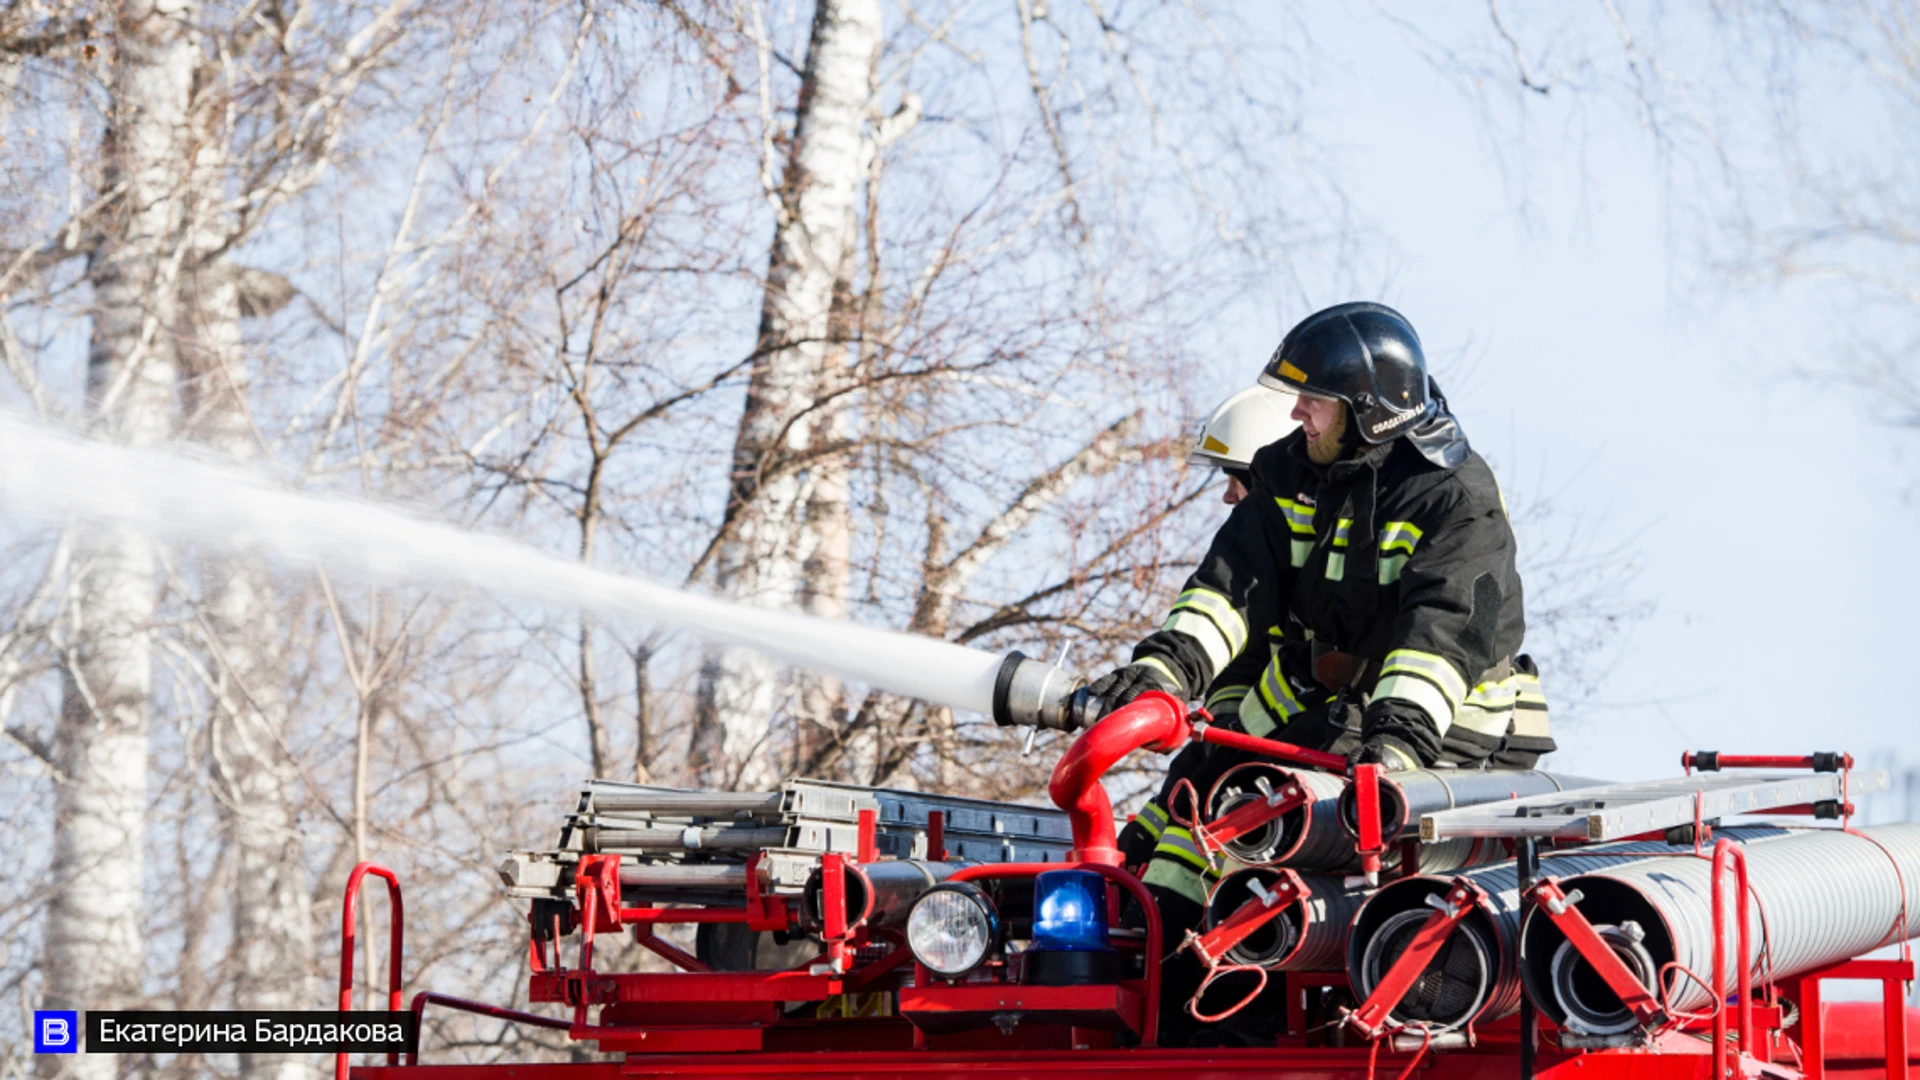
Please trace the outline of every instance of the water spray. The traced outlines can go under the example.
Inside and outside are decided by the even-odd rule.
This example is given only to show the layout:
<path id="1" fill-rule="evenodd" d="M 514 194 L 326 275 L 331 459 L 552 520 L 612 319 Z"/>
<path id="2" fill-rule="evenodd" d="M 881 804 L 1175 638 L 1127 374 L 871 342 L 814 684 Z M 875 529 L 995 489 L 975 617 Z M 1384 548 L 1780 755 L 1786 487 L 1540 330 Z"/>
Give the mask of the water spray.
<path id="1" fill-rule="evenodd" d="M 1004 657 L 932 638 L 731 603 L 569 560 L 507 538 L 479 533 L 368 501 L 285 490 L 258 475 L 177 452 L 111 446 L 0 411 L 0 509 L 57 525 L 74 519 L 113 524 L 235 553 L 276 559 L 292 566 L 330 566 L 401 586 L 434 585 L 473 588 L 531 603 L 651 619 L 689 629 L 709 639 L 753 649 L 795 666 L 826 671 L 888 691 L 961 710 L 992 715 L 1000 722 L 1071 729 L 1099 710 L 1081 691 L 1082 682 L 1056 667 L 1014 653 Z"/>

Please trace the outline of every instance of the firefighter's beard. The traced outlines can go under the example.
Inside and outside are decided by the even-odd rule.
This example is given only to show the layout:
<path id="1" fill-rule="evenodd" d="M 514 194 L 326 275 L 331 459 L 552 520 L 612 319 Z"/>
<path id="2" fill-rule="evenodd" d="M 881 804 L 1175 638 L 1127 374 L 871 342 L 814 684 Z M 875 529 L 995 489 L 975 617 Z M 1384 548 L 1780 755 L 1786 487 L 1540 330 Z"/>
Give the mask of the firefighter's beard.
<path id="1" fill-rule="evenodd" d="M 1343 403 L 1337 411 L 1330 426 L 1323 430 L 1318 437 L 1309 442 L 1307 452 L 1311 461 L 1319 465 L 1327 465 L 1337 460 L 1343 453 L 1348 421 L 1348 409 Z"/>

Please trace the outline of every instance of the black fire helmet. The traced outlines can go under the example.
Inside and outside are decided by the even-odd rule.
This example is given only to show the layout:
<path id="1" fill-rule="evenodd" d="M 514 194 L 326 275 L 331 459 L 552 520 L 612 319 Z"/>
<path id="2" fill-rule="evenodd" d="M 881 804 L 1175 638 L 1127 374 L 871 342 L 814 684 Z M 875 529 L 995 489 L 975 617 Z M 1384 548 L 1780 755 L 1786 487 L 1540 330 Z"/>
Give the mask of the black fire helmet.
<path id="1" fill-rule="evenodd" d="M 1258 382 L 1270 388 L 1338 399 L 1348 404 L 1360 438 L 1371 444 L 1383 443 L 1409 432 L 1436 413 L 1420 339 L 1406 318 L 1390 307 L 1370 302 L 1349 302 L 1310 315 L 1290 330 L 1263 370 Z"/>

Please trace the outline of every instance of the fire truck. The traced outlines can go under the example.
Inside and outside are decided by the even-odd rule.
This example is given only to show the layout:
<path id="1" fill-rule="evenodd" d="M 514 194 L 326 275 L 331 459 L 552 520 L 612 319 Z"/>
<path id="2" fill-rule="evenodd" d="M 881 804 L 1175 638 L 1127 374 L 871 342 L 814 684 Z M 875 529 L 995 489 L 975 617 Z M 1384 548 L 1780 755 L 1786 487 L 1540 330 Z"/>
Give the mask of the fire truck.
<path id="1" fill-rule="evenodd" d="M 385 880 L 392 914 L 387 1008 L 421 1017 L 460 1013 L 562 1033 L 595 1061 L 450 1064 L 423 1027 L 416 1052 L 357 1063 L 339 1055 L 340 1080 L 610 1080 L 658 1076 L 1061 1077 L 1550 1078 L 1906 1077 L 1916 1026 L 1904 996 L 1914 970 L 1905 943 L 1920 927 L 1920 825 L 1856 827 L 1854 797 L 1887 784 L 1840 752 L 1778 757 L 1689 751 L 1672 778 L 1608 784 L 1541 771 L 1434 770 L 1392 773 L 1230 730 L 1165 694 L 1148 694 L 1079 732 L 1050 775 L 1051 808 L 797 779 L 769 792 L 699 791 L 594 781 L 579 791 L 553 848 L 512 852 L 500 870 L 509 894 L 527 904 L 527 1008 L 509 1008 L 424 989 L 403 1000 L 403 884 L 388 868 L 362 863 L 347 882 L 340 960 L 340 1009 L 351 1009 L 358 894 L 367 876 Z M 1170 941 L 1148 889 L 1121 858 L 1104 773 L 1137 749 L 1169 753 L 1194 740 L 1239 748 L 1254 758 L 1172 810 L 1213 863 L 1205 924 Z M 596 944 L 626 934 L 671 970 L 612 970 L 596 964 Z M 1188 950 L 1207 975 L 1189 1002 L 1166 1000 L 1164 959 Z M 1829 1000 L 1835 980 L 1879 982 L 1882 1000 Z M 1184 1046 L 1162 1045 L 1161 1023 L 1183 1015 Z"/>

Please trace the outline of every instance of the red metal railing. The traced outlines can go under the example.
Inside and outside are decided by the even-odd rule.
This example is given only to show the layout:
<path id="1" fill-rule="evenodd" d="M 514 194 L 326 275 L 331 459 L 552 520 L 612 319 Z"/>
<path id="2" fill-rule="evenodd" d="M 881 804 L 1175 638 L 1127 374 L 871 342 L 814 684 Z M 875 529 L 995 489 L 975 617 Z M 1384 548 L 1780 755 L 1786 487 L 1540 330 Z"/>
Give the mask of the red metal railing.
<path id="1" fill-rule="evenodd" d="M 1745 851 L 1731 839 L 1721 838 L 1715 844 L 1713 851 L 1711 901 L 1713 909 L 1713 932 L 1714 952 L 1713 979 L 1716 1004 L 1713 1014 L 1714 1075 L 1717 1080 L 1728 1076 L 1726 948 L 1724 887 L 1727 867 L 1731 864 L 1736 877 L 1737 932 L 1737 954 L 1739 966 L 1739 1048 L 1742 1053 L 1752 1054 L 1755 1049 L 1752 1026 L 1752 958 L 1749 910 L 1750 894 Z"/>
<path id="2" fill-rule="evenodd" d="M 424 1010 L 431 1003 L 491 1018 L 557 1030 L 567 1030 L 572 1026 L 568 1020 L 541 1016 L 514 1009 L 459 998 L 430 991 L 422 991 L 415 994 L 411 1006 L 416 1032 L 424 1034 Z M 418 1065 L 418 1045 L 406 1055 L 406 1065 Z"/>
<path id="3" fill-rule="evenodd" d="M 395 872 L 367 861 L 353 867 L 346 889 L 343 905 L 338 1007 L 342 1013 L 352 1011 L 358 897 L 362 882 L 369 873 L 387 881 L 390 908 L 389 1011 L 402 1011 L 402 967 L 404 918 L 401 886 Z M 349 1054 L 343 1052 L 336 1056 L 335 1080 L 347 1080 Z M 399 1054 L 388 1054 L 390 1065 L 398 1064 Z"/>

